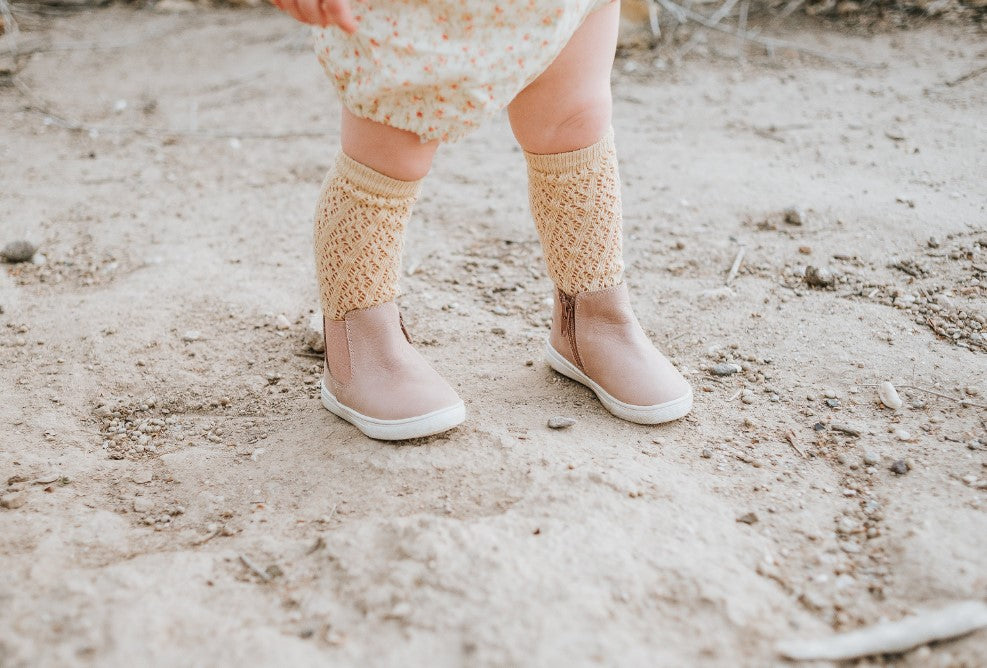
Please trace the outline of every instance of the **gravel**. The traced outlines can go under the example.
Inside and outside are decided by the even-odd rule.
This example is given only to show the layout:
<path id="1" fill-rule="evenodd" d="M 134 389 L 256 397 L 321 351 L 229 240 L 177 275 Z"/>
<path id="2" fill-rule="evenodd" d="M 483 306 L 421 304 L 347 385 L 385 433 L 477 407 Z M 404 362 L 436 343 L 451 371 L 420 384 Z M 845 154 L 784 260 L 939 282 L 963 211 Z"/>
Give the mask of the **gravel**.
<path id="1" fill-rule="evenodd" d="M 733 375 L 743 370 L 741 366 L 733 363 L 725 363 L 719 363 L 712 367 L 710 371 L 715 376 L 725 377 Z"/>
<path id="2" fill-rule="evenodd" d="M 9 263 L 18 263 L 30 261 L 33 257 L 37 250 L 37 246 L 25 240 L 18 240 L 8 243 L 0 252 L 0 256 L 5 261 Z"/>
<path id="3" fill-rule="evenodd" d="M 576 424 L 576 420 L 568 417 L 560 416 L 556 416 L 548 419 L 547 424 L 548 427 L 555 430 L 568 428 Z"/>
<path id="4" fill-rule="evenodd" d="M 903 459 L 898 459 L 893 462 L 890 467 L 890 470 L 894 473 L 898 475 L 903 475 L 907 473 L 911 468 L 907 461 Z"/>
<path id="5" fill-rule="evenodd" d="M 27 502 L 27 495 L 23 492 L 13 492 L 15 493 L 10 493 L 0 496 L 0 507 L 7 509 L 16 509 L 21 507 Z"/>
<path id="6" fill-rule="evenodd" d="M 881 403 L 885 406 L 893 410 L 898 410 L 903 406 L 903 402 L 897 392 L 895 387 L 889 381 L 884 381 L 878 385 L 878 395 Z"/>
<path id="7" fill-rule="evenodd" d="M 825 267 L 807 266 L 805 272 L 805 283 L 811 287 L 820 288 L 827 288 L 835 285 L 837 276 L 835 272 Z"/>

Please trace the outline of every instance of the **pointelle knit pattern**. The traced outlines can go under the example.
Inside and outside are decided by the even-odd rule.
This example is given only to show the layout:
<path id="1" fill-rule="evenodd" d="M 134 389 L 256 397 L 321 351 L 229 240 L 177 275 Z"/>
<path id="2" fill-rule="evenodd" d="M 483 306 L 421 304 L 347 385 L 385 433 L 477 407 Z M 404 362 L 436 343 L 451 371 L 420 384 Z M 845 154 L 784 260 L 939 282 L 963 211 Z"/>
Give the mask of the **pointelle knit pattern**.
<path id="1" fill-rule="evenodd" d="M 611 287 L 621 282 L 624 267 L 622 256 L 622 217 L 620 185 L 612 128 L 598 143 L 575 151 L 549 155 L 525 153 L 528 167 L 530 207 L 541 242 L 549 276 L 561 291 L 571 296 L 580 292 Z"/>
<path id="2" fill-rule="evenodd" d="M 405 229 L 421 190 L 421 181 L 402 181 L 391 178 L 358 162 L 341 152 L 323 184 L 315 219 L 314 244 L 323 313 L 328 320 L 340 320 L 350 310 L 367 308 L 395 300 L 398 293 L 398 284 Z"/>

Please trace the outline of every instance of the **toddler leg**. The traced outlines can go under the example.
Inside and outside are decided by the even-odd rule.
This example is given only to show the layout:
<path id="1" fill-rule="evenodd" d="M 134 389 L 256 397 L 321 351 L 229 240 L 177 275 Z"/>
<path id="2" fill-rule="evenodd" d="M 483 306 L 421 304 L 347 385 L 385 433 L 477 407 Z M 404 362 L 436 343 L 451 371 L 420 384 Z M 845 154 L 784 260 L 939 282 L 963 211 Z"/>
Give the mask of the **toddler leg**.
<path id="1" fill-rule="evenodd" d="M 344 113 L 342 151 L 324 181 L 315 218 L 315 254 L 325 326 L 326 363 L 321 392 L 324 406 L 375 439 L 395 440 L 424 436 L 445 431 L 464 420 L 464 405 L 455 392 L 411 346 L 395 303 L 405 229 L 437 145 L 421 144 L 416 136 Z"/>
<path id="2" fill-rule="evenodd" d="M 511 103 L 509 110 L 512 126 L 528 162 L 530 206 L 542 243 L 548 272 L 556 286 L 552 331 L 546 349 L 547 362 L 557 371 L 590 387 L 612 414 L 630 421 L 651 425 L 680 418 L 692 408 L 692 391 L 685 379 L 650 342 L 634 316 L 623 277 L 620 184 L 611 124 L 610 71 L 613 63 L 619 14 L 618 3 L 613 3 L 589 16 L 553 64 Z"/>

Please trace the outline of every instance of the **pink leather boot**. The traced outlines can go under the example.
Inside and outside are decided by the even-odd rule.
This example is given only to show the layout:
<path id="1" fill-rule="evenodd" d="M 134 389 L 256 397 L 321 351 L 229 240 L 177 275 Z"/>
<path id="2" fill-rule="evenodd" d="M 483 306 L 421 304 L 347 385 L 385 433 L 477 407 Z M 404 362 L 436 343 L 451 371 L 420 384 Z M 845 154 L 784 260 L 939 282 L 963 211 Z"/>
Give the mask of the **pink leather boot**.
<path id="1" fill-rule="evenodd" d="M 556 288 L 551 334 L 546 346 L 546 360 L 554 370 L 591 388 L 606 409 L 619 418 L 641 424 L 657 424 L 681 418 L 692 408 L 692 389 L 687 381 L 649 340 L 633 313 L 625 282 L 610 288 L 582 292 L 570 297 Z"/>
<path id="2" fill-rule="evenodd" d="M 348 311 L 342 320 L 325 320 L 326 364 L 321 385 L 321 399 L 325 408 L 352 424 L 369 437 L 382 440 L 402 440 L 438 434 L 456 426 L 465 420 L 464 404 L 455 391 L 429 364 L 410 343 L 395 302 L 389 302 L 372 307 Z"/>

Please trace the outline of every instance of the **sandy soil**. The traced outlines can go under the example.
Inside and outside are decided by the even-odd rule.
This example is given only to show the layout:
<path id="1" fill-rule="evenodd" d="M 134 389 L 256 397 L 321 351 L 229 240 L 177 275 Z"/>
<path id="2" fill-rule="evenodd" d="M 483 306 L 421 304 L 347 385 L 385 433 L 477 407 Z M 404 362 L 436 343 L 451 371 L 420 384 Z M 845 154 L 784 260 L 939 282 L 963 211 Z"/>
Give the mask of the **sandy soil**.
<path id="1" fill-rule="evenodd" d="M 372 442 L 321 408 L 315 394 L 320 361 L 302 341 L 316 299 L 309 223 L 320 181 L 334 154 L 336 105 L 300 28 L 266 10 L 172 14 L 114 10 L 60 19 L 31 37 L 46 43 L 0 91 L 0 244 L 25 236 L 40 242 L 45 262 L 0 266 L 0 525 L 0 665 L 772 665 L 777 640 L 823 635 L 965 598 L 987 597 L 987 331 L 986 75 L 947 85 L 985 63 L 983 35 L 953 25 L 865 38 L 811 30 L 798 34 L 806 44 L 880 66 L 860 69 L 779 52 L 737 62 L 732 40 L 704 42 L 678 67 L 639 51 L 619 60 L 615 73 L 616 127 L 625 187 L 628 277 L 642 323 L 695 384 L 698 403 L 688 420 L 655 429 L 620 423 L 605 413 L 586 390 L 553 374 L 540 360 L 551 296 L 526 204 L 523 160 L 503 119 L 441 153 L 410 228 L 402 304 L 412 336 L 468 403 L 468 422 L 446 436 L 399 446 Z M 906 654 L 902 665 L 984 666 L 987 632 Z M 906 406 L 896 413 L 879 405 L 874 383 L 896 383 Z M 831 269 L 833 285 L 813 288 L 804 279 L 806 265 Z M 550 431 L 545 421 L 556 414 L 577 418 L 570 430 Z M 747 255 L 729 288 L 725 276 L 742 245 Z M 743 371 L 719 378 L 709 368 L 736 361 Z M 788 206 L 802 207 L 802 225 L 784 222 Z M 67 131 L 65 119 L 103 129 Z"/>

